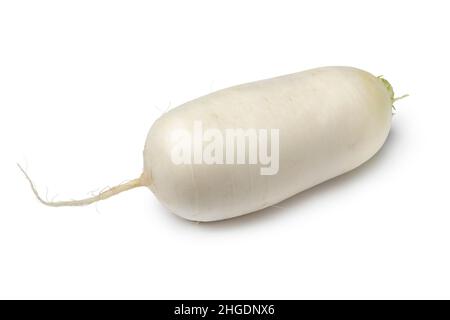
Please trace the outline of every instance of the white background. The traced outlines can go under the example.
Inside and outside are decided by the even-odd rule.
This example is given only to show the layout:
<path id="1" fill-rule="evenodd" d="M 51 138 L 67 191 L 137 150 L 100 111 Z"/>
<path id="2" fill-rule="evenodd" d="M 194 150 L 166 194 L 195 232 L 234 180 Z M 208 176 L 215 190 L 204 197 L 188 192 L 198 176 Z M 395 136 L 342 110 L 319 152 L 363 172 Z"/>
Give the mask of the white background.
<path id="1" fill-rule="evenodd" d="M 450 207 L 449 200 L 450 126 L 449 85 L 450 63 L 448 1 L 270 1 L 2 1 L 0 5 L 0 149 L 0 298 L 182 298 L 450 298 Z M 184 221 L 164 209 L 148 189 L 137 189 L 88 207 L 70 208 L 48 208 L 37 202 L 15 163 L 24 164 L 40 191 L 50 199 L 76 198 L 138 176 L 142 168 L 142 153 L 145 136 L 152 123 L 167 109 L 220 88 L 325 65 L 348 65 L 386 76 L 398 94 L 410 93 L 411 97 L 398 102 L 391 135 L 380 153 L 359 169 L 309 190 L 280 204 L 284 208 L 274 208 L 225 222 L 200 224 Z"/>

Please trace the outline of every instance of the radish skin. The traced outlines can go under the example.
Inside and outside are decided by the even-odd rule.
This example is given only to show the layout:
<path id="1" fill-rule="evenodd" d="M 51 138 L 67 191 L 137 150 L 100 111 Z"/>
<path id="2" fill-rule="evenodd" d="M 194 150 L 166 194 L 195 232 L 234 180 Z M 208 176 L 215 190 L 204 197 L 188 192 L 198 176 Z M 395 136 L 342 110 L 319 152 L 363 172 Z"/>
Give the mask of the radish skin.
<path id="1" fill-rule="evenodd" d="M 223 89 L 186 103 L 166 113 L 157 120 L 149 131 L 144 148 L 144 167 L 142 175 L 138 178 L 107 190 L 91 198 L 71 201 L 51 202 L 41 199 L 27 173 L 23 171 L 30 183 L 34 193 L 42 203 L 52 206 L 67 206 L 86 205 L 136 187 L 145 186 L 149 187 L 162 204 L 172 212 L 186 219 L 196 221 L 215 221 L 231 218 L 259 210 L 275 204 L 313 186 L 354 169 L 369 159 L 381 148 L 387 137 L 391 126 L 392 109 L 395 99 L 392 87 L 386 80 L 359 69 L 348 67 L 325 67 Z M 261 175 L 259 166 L 252 164 L 175 164 L 170 154 L 176 145 L 170 135 L 180 128 L 193 134 L 193 123 L 199 120 L 205 128 L 214 128 L 223 133 L 229 128 L 275 128 L 279 130 L 278 172 L 272 175 Z"/>

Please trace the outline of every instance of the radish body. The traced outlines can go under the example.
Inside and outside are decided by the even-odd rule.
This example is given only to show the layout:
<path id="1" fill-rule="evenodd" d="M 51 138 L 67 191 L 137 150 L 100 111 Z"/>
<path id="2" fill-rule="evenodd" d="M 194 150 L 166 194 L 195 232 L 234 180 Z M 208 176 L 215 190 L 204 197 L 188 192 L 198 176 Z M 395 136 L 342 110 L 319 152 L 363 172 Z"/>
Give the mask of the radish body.
<path id="1" fill-rule="evenodd" d="M 304 190 L 355 168 L 369 159 L 380 149 L 389 133 L 392 115 L 393 91 L 387 81 L 355 68 L 345 67 L 325 67 L 237 86 L 218 91 L 189 102 L 165 114 L 153 124 L 148 135 L 144 152 L 144 184 L 148 185 L 157 197 L 169 210 L 186 219 L 198 221 L 213 221 L 231 218 L 262 209 L 275 204 Z M 179 129 L 192 130 L 194 121 L 201 121 L 204 127 L 217 128 L 223 132 L 228 128 L 279 128 L 279 172 L 274 175 L 260 175 L 259 166 L 249 164 L 239 165 L 209 164 L 174 164 L 170 155 L 175 143 L 169 138 L 172 132 Z"/>
<path id="2" fill-rule="evenodd" d="M 31 185 L 33 192 L 42 203 L 52 206 L 73 206 L 86 205 L 112 196 L 123 191 L 142 186 L 148 186 L 160 201 L 172 212 L 186 219 L 197 221 L 213 221 L 227 219 L 256 211 L 275 204 L 306 189 L 356 168 L 374 155 L 382 146 L 390 130 L 394 95 L 391 85 L 384 79 L 358 69 L 349 67 L 326 67 L 236 86 L 218 91 L 186 103 L 166 113 L 154 123 L 148 134 L 144 151 L 144 170 L 140 177 L 109 189 L 87 199 L 63 201 L 47 201 L 42 199 L 25 171 L 21 168 Z M 225 136 L 229 128 L 252 129 L 278 129 L 277 172 L 271 175 L 262 175 L 261 166 L 253 163 L 240 164 L 206 163 L 177 163 L 173 158 L 173 151 L 177 143 L 172 134 L 181 129 L 194 137 L 195 122 L 200 122 L 205 129 L 212 129 Z"/>

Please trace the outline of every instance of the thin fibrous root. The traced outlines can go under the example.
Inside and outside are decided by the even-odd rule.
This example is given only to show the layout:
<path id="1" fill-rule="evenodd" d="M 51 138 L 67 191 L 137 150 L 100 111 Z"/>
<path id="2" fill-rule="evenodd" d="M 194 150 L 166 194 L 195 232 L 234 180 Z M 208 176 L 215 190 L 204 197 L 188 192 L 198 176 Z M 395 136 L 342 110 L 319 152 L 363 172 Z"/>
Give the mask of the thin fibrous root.
<path id="1" fill-rule="evenodd" d="M 45 205 L 54 207 L 71 206 L 82 206 L 91 204 L 98 201 L 103 200 L 120 193 L 131 189 L 143 186 L 142 176 L 140 177 L 107 189 L 94 196 L 87 198 L 78 200 L 56 201 L 49 201 L 45 200 L 40 196 L 35 187 L 33 182 L 24 169 L 18 164 L 17 164 L 19 168 L 22 172 L 29 183 L 33 192 L 39 201 Z"/>
<path id="2" fill-rule="evenodd" d="M 409 96 L 409 94 L 405 94 L 405 95 L 395 98 L 394 98 L 393 102 L 395 102 L 399 100 L 403 99 Z"/>

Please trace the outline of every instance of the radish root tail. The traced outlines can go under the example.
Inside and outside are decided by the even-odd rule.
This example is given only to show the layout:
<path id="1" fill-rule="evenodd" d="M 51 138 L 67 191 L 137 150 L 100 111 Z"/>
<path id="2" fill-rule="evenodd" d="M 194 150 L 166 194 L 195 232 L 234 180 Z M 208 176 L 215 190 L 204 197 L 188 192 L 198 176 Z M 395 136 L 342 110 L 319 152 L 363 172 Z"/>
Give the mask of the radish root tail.
<path id="1" fill-rule="evenodd" d="M 88 198 L 76 200 L 58 201 L 51 201 L 45 200 L 40 196 L 31 179 L 23 168 L 18 164 L 17 164 L 19 168 L 22 172 L 29 183 L 34 194 L 39 201 L 45 205 L 53 207 L 74 206 L 82 206 L 91 204 L 108 198 L 128 190 L 139 187 L 144 186 L 143 175 L 138 178 L 129 181 L 107 189 L 94 196 Z"/>

